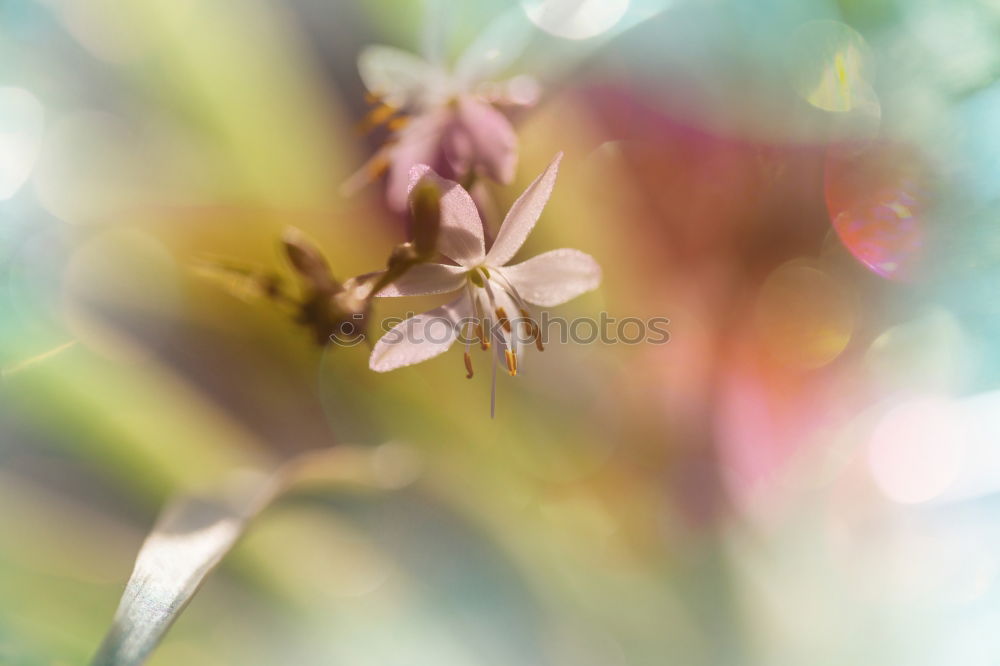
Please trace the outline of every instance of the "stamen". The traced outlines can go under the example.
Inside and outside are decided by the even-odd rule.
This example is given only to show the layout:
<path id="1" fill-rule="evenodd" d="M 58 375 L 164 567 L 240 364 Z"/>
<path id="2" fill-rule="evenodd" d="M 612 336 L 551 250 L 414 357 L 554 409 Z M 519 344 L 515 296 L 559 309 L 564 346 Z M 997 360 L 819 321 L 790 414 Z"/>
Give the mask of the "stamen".
<path id="1" fill-rule="evenodd" d="M 488 328 L 484 329 L 482 323 L 478 323 L 475 325 L 476 329 L 476 334 L 482 350 L 488 350 L 490 347 L 490 340 L 488 336 Z"/>
<path id="2" fill-rule="evenodd" d="M 396 108 L 383 104 L 378 104 L 357 124 L 357 131 L 362 134 L 366 133 L 389 121 L 397 111 Z"/>
<path id="3" fill-rule="evenodd" d="M 491 354 L 492 358 L 491 367 L 491 385 L 490 408 L 490 418 L 495 419 L 496 391 L 496 381 L 497 367 L 498 363 L 496 354 Z"/>
<path id="4" fill-rule="evenodd" d="M 533 338 L 536 347 L 540 352 L 544 351 L 544 346 L 541 338 L 539 325 L 531 317 L 527 310 L 521 307 L 520 312 L 525 321 L 529 331 L 529 335 Z"/>
<path id="5" fill-rule="evenodd" d="M 505 357 L 508 371 L 511 376 L 516 376 L 517 372 L 517 362 L 516 353 L 508 349 L 509 350 L 505 350 Z"/>
<path id="6" fill-rule="evenodd" d="M 471 356 L 467 350 L 464 354 L 464 361 L 467 373 L 466 378 L 471 379 L 474 375 Z"/>
<path id="7" fill-rule="evenodd" d="M 399 115 L 389 120 L 386 125 L 387 129 L 393 132 L 401 130 L 408 124 L 410 120 L 409 116 L 403 115 Z"/>
<path id="8" fill-rule="evenodd" d="M 357 171 L 348 178 L 340 187 L 341 193 L 345 196 L 353 195 L 363 187 L 373 182 L 385 173 L 390 165 L 387 149 L 384 147 L 377 152 Z M 386 142 L 387 147 L 391 142 Z"/>
<path id="9" fill-rule="evenodd" d="M 387 171 L 390 165 L 390 161 L 386 157 L 377 155 L 367 164 L 368 175 L 369 179 L 373 181 L 378 178 Z"/>
<path id="10" fill-rule="evenodd" d="M 527 306 L 525 301 L 511 281 L 499 271 L 497 271 L 497 278 L 503 285 L 505 290 L 515 303 L 519 307 L 523 313 L 527 311 Z"/>
<path id="11" fill-rule="evenodd" d="M 498 321 L 504 329 L 506 331 L 509 333 L 512 331 L 511 325 L 508 319 L 505 311 L 503 307 L 496 307 L 496 312 L 498 319 Z"/>

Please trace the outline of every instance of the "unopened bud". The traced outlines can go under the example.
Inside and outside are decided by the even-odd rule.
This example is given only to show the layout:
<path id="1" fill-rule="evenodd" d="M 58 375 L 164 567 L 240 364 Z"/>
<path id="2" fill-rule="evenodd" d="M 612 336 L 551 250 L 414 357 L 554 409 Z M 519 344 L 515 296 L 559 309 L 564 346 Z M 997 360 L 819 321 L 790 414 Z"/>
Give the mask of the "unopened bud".
<path id="1" fill-rule="evenodd" d="M 387 262 L 387 266 L 391 269 L 404 268 L 408 268 L 419 261 L 415 247 L 412 242 L 405 242 L 394 247 Z"/>
<path id="2" fill-rule="evenodd" d="M 290 226 L 282 235 L 282 244 L 290 263 L 297 272 L 310 283 L 313 288 L 322 290 L 339 287 L 333 278 L 326 260 L 318 249 L 302 232 Z"/>
<path id="3" fill-rule="evenodd" d="M 440 204 L 441 192 L 437 185 L 428 178 L 423 178 L 414 188 L 411 193 L 410 199 L 412 222 L 413 246 L 418 257 L 424 260 L 432 259 L 436 254 L 436 248 L 440 226 Z"/>

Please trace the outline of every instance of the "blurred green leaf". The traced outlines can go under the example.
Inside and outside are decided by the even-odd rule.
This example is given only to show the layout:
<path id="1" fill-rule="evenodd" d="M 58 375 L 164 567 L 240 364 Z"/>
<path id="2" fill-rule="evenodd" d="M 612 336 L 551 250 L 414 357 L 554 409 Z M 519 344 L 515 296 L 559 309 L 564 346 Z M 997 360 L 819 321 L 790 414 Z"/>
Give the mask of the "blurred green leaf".
<path id="1" fill-rule="evenodd" d="M 92 662 L 93 666 L 132 666 L 145 661 L 200 587 L 205 578 L 237 542 L 255 516 L 284 493 L 304 485 L 319 484 L 357 490 L 382 490 L 402 487 L 415 477 L 415 469 L 407 465 L 411 460 L 399 446 L 371 450 L 359 447 L 339 446 L 331 449 L 303 454 L 288 461 L 270 475 L 246 471 L 232 475 L 217 492 L 204 496 L 181 496 L 167 506 L 142 546 L 110 629 Z M 391 474 L 386 473 L 386 456 L 401 458 L 390 466 Z"/>

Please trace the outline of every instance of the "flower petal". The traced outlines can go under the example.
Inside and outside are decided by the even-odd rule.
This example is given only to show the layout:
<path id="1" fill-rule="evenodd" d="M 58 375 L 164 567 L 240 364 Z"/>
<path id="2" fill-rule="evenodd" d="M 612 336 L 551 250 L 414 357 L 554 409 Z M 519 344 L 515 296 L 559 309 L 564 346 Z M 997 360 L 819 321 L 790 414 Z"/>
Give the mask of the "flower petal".
<path id="1" fill-rule="evenodd" d="M 369 360 L 369 367 L 378 372 L 386 372 L 401 367 L 415 364 L 432 358 L 448 350 L 458 335 L 458 322 L 463 318 L 473 316 L 468 293 L 464 292 L 459 298 L 452 302 L 406 320 L 395 326 L 376 343 Z"/>
<path id="2" fill-rule="evenodd" d="M 440 252 L 462 266 L 471 267 L 482 263 L 485 250 L 483 227 L 476 205 L 467 191 L 453 181 L 442 178 L 426 164 L 418 164 L 410 170 L 409 187 L 411 191 L 418 181 L 424 178 L 430 178 L 439 188 L 442 194 L 440 202 L 441 215 L 438 248 Z"/>
<path id="3" fill-rule="evenodd" d="M 446 153 L 450 152 L 452 161 L 464 162 L 467 167 L 479 167 L 491 179 L 507 185 L 513 179 L 517 164 L 517 135 L 506 116 L 487 103 L 468 96 L 459 98 L 457 110 L 458 122 L 455 131 L 445 136 L 451 139 L 445 147 Z"/>
<path id="4" fill-rule="evenodd" d="M 542 174 L 534 180 L 514 203 L 504 219 L 496 239 L 487 256 L 487 263 L 491 266 L 501 266 L 506 264 L 518 251 L 533 228 L 549 198 L 553 188 L 562 155 L 561 151 Z"/>
<path id="5" fill-rule="evenodd" d="M 396 107 L 408 106 L 424 102 L 429 91 L 435 91 L 441 88 L 444 78 L 442 70 L 414 54 L 388 46 L 374 45 L 363 48 L 358 58 L 358 67 L 360 76 L 367 89 L 373 94 L 381 96 L 386 104 Z"/>
<path id="6" fill-rule="evenodd" d="M 523 52 L 532 33 L 532 26 L 527 20 L 521 8 L 514 7 L 491 22 L 457 59 L 454 71 L 457 79 L 467 89 L 476 83 L 497 75 L 515 61 Z"/>
<path id="7" fill-rule="evenodd" d="M 530 75 L 520 74 L 505 81 L 495 82 L 485 82 L 478 85 L 475 92 L 479 98 L 494 105 L 500 105 L 530 107 L 536 104 L 541 97 L 542 89 L 538 80 Z"/>
<path id="8" fill-rule="evenodd" d="M 375 296 L 382 297 L 394 297 L 423 295 L 444 293 L 454 291 L 462 287 L 465 281 L 466 269 L 460 266 L 454 266 L 432 263 L 416 264 L 395 281 L 378 292 Z"/>
<path id="9" fill-rule="evenodd" d="M 389 170 L 387 180 L 387 203 L 394 212 L 405 212 L 407 208 L 407 199 L 410 183 L 410 171 L 416 164 L 428 164 L 435 168 L 443 161 L 441 150 L 442 137 L 450 121 L 451 113 L 435 112 L 417 116 L 398 134 L 396 143 L 388 148 Z"/>
<path id="10" fill-rule="evenodd" d="M 502 267 L 502 273 L 514 286 L 522 298 L 535 305 L 550 307 L 564 303 L 599 286 L 601 279 L 601 268 L 591 256 L 578 250 L 563 248 L 543 253 L 516 265 Z"/>

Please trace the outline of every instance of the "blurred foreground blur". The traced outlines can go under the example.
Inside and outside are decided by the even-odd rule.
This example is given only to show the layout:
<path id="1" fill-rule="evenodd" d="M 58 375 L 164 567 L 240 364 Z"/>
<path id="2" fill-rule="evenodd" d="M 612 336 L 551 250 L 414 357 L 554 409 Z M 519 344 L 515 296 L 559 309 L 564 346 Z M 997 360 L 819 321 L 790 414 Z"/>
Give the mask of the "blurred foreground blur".
<path id="1" fill-rule="evenodd" d="M 374 488 L 309 486 L 264 510 L 168 634 L 149 664 L 444 666 L 532 664 L 563 666 L 881 664 L 985 666 L 999 662 L 1000 345 L 1000 79 L 1000 4 L 995 0 L 617 0 L 427 1 L 207 0 L 0 0 L 0 664 L 87 664 L 107 630 L 142 540 L 169 497 L 214 489 L 306 452 L 333 446 L 363 451 Z M 380 269 L 409 232 L 408 216 L 390 210 L 381 180 L 345 197 L 341 186 L 380 148 L 385 133 L 357 131 L 369 108 L 356 57 L 370 43 L 455 56 L 500 15 L 528 36 L 510 73 L 538 80 L 538 103 L 507 112 L 520 142 L 514 182 L 483 185 L 502 212 L 560 150 L 566 153 L 552 197 L 519 258 L 566 246 L 586 251 L 604 268 L 601 288 L 551 311 L 565 320 L 615 318 L 619 340 L 554 344 L 525 358 L 516 377 L 497 377 L 497 419 L 489 419 L 489 369 L 468 380 L 458 351 L 383 375 L 368 370 L 369 345 L 317 347 L 313 335 L 268 299 L 205 279 L 195 266 L 230 259 L 295 281 L 278 241 L 290 225 L 312 238 L 340 279 Z M 445 296 L 376 300 L 373 322 L 441 305 Z M 669 318 L 669 341 L 629 343 L 628 319 Z"/>

